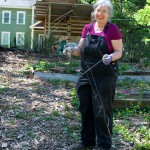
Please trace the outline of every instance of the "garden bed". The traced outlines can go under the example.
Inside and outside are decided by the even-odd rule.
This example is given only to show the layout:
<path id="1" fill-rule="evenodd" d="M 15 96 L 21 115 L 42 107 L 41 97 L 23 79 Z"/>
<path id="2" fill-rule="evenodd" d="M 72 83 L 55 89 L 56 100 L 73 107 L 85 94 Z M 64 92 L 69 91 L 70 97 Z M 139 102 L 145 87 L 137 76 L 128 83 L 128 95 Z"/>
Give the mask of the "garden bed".
<path id="1" fill-rule="evenodd" d="M 129 98 L 131 99 L 115 99 L 113 106 L 113 108 L 126 108 L 131 106 L 131 105 L 135 106 L 139 105 L 141 107 L 139 108 L 144 108 L 148 106 L 150 106 L 150 98 L 148 99 L 144 99 L 144 98 L 141 100 L 135 99 L 137 98 L 131 98 L 133 99 Z"/>
<path id="2" fill-rule="evenodd" d="M 30 53 L 12 52 L 7 52 L 3 53 L 0 53 L 3 59 L 0 59 L 0 109 L 1 122 L 0 127 L 0 149 L 5 149 L 9 150 L 16 149 L 34 149 L 65 150 L 69 150 L 69 146 L 74 143 L 79 141 L 81 125 L 81 118 L 79 113 L 75 106 L 77 106 L 77 100 L 74 99 L 75 93 L 74 86 L 75 88 L 75 82 L 67 82 L 60 80 L 47 80 L 47 81 L 35 78 L 30 78 L 24 73 L 26 64 L 34 64 L 40 61 L 41 59 L 40 55 Z M 130 107 L 114 109 L 114 126 L 112 139 L 113 143 L 113 150 L 122 150 L 133 149 L 137 150 L 144 149 L 150 149 L 149 134 L 149 121 L 150 123 L 149 113 L 150 109 L 148 108 L 141 109 L 139 104 L 134 106 L 129 103 Z M 149 84 L 146 82 L 137 82 L 134 80 L 126 80 L 126 82 L 119 82 L 118 89 L 122 100 L 126 100 L 129 99 L 129 93 L 136 92 L 140 89 L 141 90 L 149 89 Z"/>

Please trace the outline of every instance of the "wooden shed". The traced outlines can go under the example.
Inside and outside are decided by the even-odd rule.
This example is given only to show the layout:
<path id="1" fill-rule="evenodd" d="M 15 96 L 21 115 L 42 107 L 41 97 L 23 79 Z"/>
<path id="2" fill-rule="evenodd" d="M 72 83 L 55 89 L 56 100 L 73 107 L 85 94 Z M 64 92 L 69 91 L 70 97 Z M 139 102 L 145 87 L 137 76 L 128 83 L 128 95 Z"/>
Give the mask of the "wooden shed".
<path id="1" fill-rule="evenodd" d="M 54 35 L 65 36 L 66 38 L 70 38 L 78 36 L 80 36 L 83 28 L 85 24 L 89 23 L 91 21 L 91 17 L 92 7 L 90 4 L 80 4 L 79 5 L 78 0 L 40 0 L 42 1 L 37 1 L 35 5 L 35 18 L 36 20 L 44 22 L 44 33 L 47 38 L 50 34 L 50 33 L 54 33 Z"/>

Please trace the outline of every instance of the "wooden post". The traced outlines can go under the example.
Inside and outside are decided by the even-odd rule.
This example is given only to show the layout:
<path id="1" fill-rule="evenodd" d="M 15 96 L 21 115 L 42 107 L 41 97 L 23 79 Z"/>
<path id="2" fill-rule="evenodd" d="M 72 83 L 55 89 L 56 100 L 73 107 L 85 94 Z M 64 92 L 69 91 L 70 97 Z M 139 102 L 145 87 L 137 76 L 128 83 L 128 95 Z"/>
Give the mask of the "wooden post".
<path id="1" fill-rule="evenodd" d="M 51 28 L 51 5 L 49 3 L 48 12 L 48 38 L 50 36 Z"/>
<path id="2" fill-rule="evenodd" d="M 47 14 L 46 12 L 45 20 L 44 29 L 46 39 L 47 37 L 47 26 L 46 28 L 47 20 Z"/>
<path id="3" fill-rule="evenodd" d="M 69 14 L 68 25 L 68 33 L 67 34 L 69 40 L 71 37 L 71 16 Z"/>

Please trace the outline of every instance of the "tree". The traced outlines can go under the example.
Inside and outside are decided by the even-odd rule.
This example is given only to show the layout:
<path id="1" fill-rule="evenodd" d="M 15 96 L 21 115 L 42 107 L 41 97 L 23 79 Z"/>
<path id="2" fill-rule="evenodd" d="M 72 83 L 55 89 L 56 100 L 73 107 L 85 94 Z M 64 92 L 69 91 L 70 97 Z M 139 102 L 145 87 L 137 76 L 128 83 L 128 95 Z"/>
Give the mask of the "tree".
<path id="1" fill-rule="evenodd" d="M 138 24 L 146 26 L 150 26 L 150 0 L 147 0 L 146 5 L 143 9 L 138 10 L 134 15 L 135 20 L 139 23 Z"/>

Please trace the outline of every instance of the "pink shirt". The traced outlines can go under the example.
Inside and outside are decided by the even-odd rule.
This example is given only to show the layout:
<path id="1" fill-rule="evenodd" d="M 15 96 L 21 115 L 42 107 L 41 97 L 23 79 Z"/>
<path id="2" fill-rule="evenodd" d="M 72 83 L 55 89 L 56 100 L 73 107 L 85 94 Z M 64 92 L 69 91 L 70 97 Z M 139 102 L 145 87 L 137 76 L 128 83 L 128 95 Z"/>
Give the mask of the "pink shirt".
<path id="1" fill-rule="evenodd" d="M 110 53 L 113 52 L 113 48 L 111 42 L 111 40 L 117 40 L 122 39 L 122 35 L 118 27 L 114 24 L 110 23 L 109 27 L 108 28 L 106 33 L 104 34 L 104 31 L 103 31 L 99 33 L 95 33 L 94 29 L 95 23 L 95 21 L 92 25 L 90 32 L 89 31 L 90 26 L 92 24 L 86 24 L 83 29 L 81 36 L 82 38 L 86 38 L 85 37 L 88 32 L 93 35 L 101 36 L 104 35 L 104 37 Z"/>

